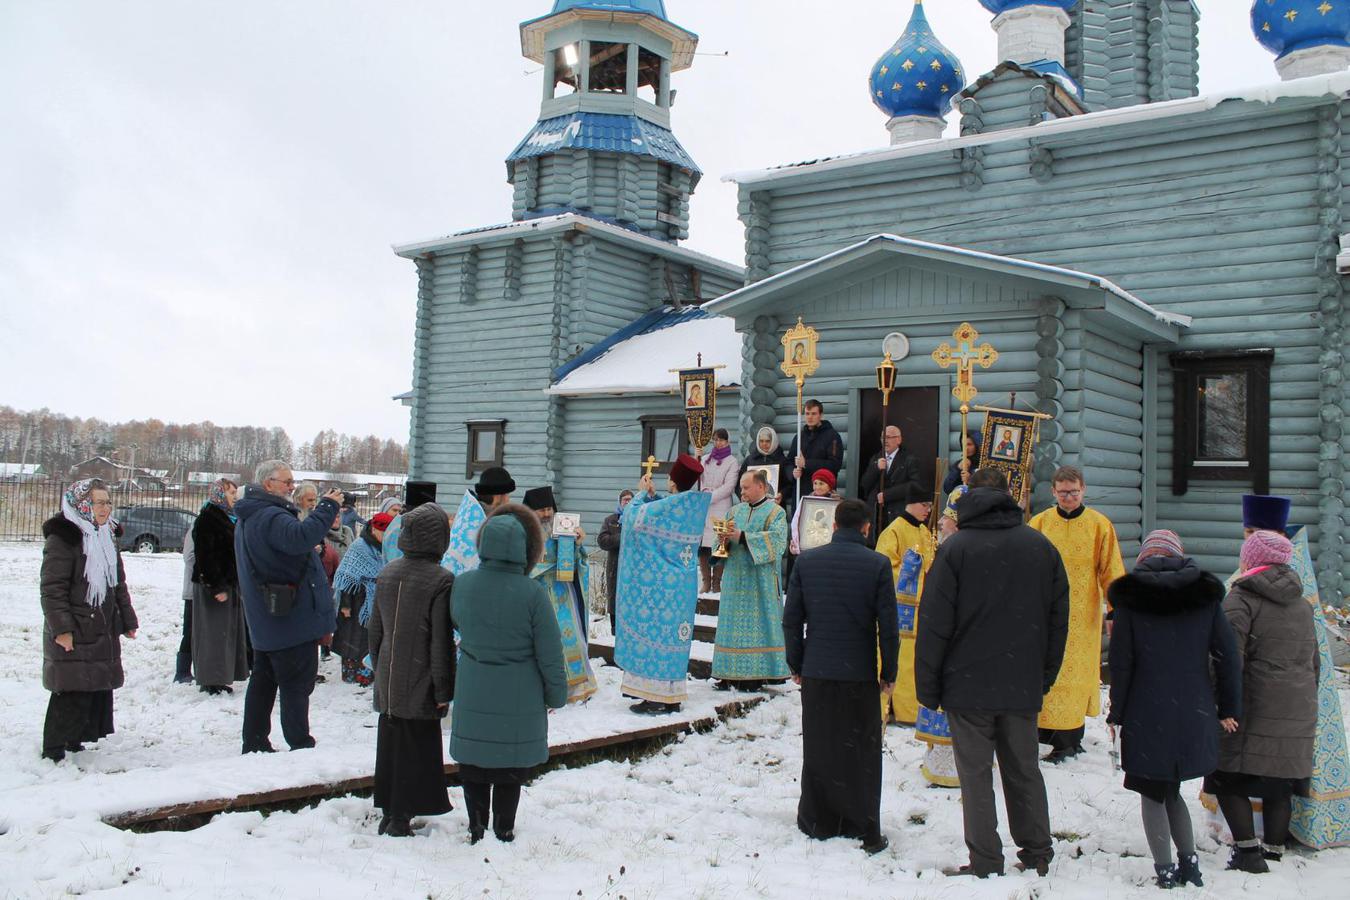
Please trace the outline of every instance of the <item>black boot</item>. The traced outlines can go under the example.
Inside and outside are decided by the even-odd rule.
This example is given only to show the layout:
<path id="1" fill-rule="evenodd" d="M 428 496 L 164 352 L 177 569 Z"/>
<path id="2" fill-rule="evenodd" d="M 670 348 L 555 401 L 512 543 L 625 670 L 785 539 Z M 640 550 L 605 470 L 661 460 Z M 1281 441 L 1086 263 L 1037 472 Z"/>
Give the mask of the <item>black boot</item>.
<path id="1" fill-rule="evenodd" d="M 465 803 L 471 844 L 475 844 L 482 840 L 488 824 L 491 799 L 491 786 L 486 784 L 464 783 L 462 787 Z"/>
<path id="2" fill-rule="evenodd" d="M 1198 855 L 1194 854 L 1179 855 L 1177 870 L 1177 879 L 1179 884 L 1190 884 L 1197 887 L 1203 887 L 1203 880 L 1199 866 Z"/>
<path id="3" fill-rule="evenodd" d="M 648 715 L 661 715 L 680 711 L 681 705 L 672 703 L 660 703 L 647 700 L 644 700 L 629 707 L 630 710 L 636 713 Z"/>
<path id="4" fill-rule="evenodd" d="M 1226 866 L 1227 870 L 1242 871 L 1251 874 L 1264 874 L 1269 872 L 1269 868 L 1263 856 L 1260 845 L 1253 847 L 1235 847 Z"/>
<path id="5" fill-rule="evenodd" d="M 1159 888 L 1165 889 L 1169 889 L 1177 887 L 1181 884 L 1179 877 L 1179 872 L 1177 864 L 1159 865 L 1155 864 L 1156 879 L 1156 883 Z"/>
<path id="6" fill-rule="evenodd" d="M 385 830 L 385 835 L 393 837 L 408 837 L 413 836 L 410 817 L 399 815 L 392 815 L 388 817 L 389 822 Z"/>
<path id="7" fill-rule="evenodd" d="M 493 787 L 492 810 L 492 825 L 495 836 L 500 842 L 507 843 L 514 841 L 514 828 L 521 792 L 521 785 L 506 785 L 498 784 Z"/>

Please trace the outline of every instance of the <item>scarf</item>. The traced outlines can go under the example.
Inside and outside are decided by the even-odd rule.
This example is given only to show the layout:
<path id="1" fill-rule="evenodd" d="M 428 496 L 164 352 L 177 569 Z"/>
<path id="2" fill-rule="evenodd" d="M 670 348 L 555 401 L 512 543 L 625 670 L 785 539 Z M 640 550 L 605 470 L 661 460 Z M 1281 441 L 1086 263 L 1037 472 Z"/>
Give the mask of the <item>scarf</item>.
<path id="1" fill-rule="evenodd" d="M 84 575 L 87 585 L 86 602 L 92 607 L 100 607 L 109 589 L 115 586 L 118 580 L 118 563 L 117 550 L 113 540 L 113 520 L 101 527 L 95 524 L 92 505 L 88 497 L 95 485 L 95 479 L 87 479 L 71 485 L 64 494 L 62 504 L 62 513 L 65 519 L 79 528 L 82 536 L 82 548 L 86 559 Z M 103 487 L 100 481 L 97 486 Z"/>
<path id="2" fill-rule="evenodd" d="M 348 549 L 333 577 L 333 588 L 341 594 L 360 586 L 364 591 L 364 601 L 358 613 L 358 621 L 362 626 L 366 626 L 372 613 L 376 590 L 376 580 L 384 564 L 383 556 L 381 550 L 365 540 L 358 540 Z"/>
<path id="3" fill-rule="evenodd" d="M 227 488 L 233 484 L 223 479 L 218 479 L 209 486 L 206 502 L 207 505 L 215 506 L 228 515 L 231 515 L 231 509 L 226 494 Z"/>
<path id="4" fill-rule="evenodd" d="M 709 459 L 713 460 L 719 467 L 724 460 L 731 456 L 732 451 L 729 445 L 721 448 L 714 448 L 708 456 Z"/>

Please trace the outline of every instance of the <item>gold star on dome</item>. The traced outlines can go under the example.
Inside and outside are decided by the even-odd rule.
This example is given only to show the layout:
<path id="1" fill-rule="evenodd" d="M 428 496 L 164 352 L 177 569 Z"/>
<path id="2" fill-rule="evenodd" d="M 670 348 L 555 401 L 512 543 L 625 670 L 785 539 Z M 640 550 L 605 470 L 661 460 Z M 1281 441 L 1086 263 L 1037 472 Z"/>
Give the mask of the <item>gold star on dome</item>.
<path id="1" fill-rule="evenodd" d="M 895 82 L 892 86 L 892 91 L 897 91 L 902 88 L 902 84 L 899 82 Z"/>
<path id="2" fill-rule="evenodd" d="M 917 48 L 917 52 L 921 54 L 925 54 L 929 52 L 925 45 Z"/>
<path id="3" fill-rule="evenodd" d="M 880 70 L 880 74 L 883 75 L 888 74 L 889 70 L 888 66 L 883 65 Z"/>
<path id="4" fill-rule="evenodd" d="M 1265 32 L 1271 32 L 1271 27 L 1269 22 L 1263 23 L 1262 30 Z"/>
<path id="5" fill-rule="evenodd" d="M 902 53 L 901 49 L 897 48 L 892 53 L 893 56 L 898 56 Z"/>
<path id="6" fill-rule="evenodd" d="M 927 86 L 927 82 L 922 80 L 917 82 L 917 86 L 920 91 L 926 90 Z"/>
<path id="7" fill-rule="evenodd" d="M 962 73 L 959 68 L 954 68 L 953 71 L 954 76 L 961 77 Z"/>
<path id="8" fill-rule="evenodd" d="M 946 93 L 950 90 L 948 84 L 942 84 L 940 90 L 942 93 Z"/>
<path id="9" fill-rule="evenodd" d="M 1325 0 L 1317 9 L 1324 17 L 1328 13 L 1333 10 L 1334 6 Z"/>
<path id="10" fill-rule="evenodd" d="M 942 64 L 940 60 L 934 59 L 930 65 L 930 67 L 935 71 L 940 71 L 942 67 Z"/>
<path id="11" fill-rule="evenodd" d="M 911 70 L 915 67 L 915 63 L 911 59 L 907 59 L 902 63 L 901 68 L 907 72 Z"/>
<path id="12" fill-rule="evenodd" d="M 1290 9 L 1284 14 L 1284 18 L 1286 18 L 1291 23 L 1295 21 L 1298 15 L 1298 11 L 1294 9 Z"/>
<path id="13" fill-rule="evenodd" d="M 881 90 L 877 90 L 876 92 L 876 96 L 879 97 L 883 96 L 883 92 Z"/>

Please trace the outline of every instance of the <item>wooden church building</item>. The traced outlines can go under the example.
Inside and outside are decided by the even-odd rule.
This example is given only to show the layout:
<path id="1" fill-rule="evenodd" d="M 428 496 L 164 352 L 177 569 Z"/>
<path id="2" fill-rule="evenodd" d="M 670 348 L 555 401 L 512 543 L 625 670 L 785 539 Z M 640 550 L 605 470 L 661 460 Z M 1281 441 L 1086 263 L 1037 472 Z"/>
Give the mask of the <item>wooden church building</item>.
<path id="1" fill-rule="evenodd" d="M 1344 205 L 1350 198 L 1350 0 L 1255 0 L 1253 36 L 1274 53 L 1279 80 L 1255 92 L 1197 96 L 1199 10 L 1193 0 L 979 0 L 998 35 L 999 54 L 985 74 L 972 76 L 938 39 L 916 0 L 907 26 L 874 65 L 867 85 L 891 135 L 886 148 L 737 175 L 746 268 L 679 248 L 699 170 L 671 131 L 671 74 L 691 65 L 696 36 L 672 23 L 661 0 L 557 0 L 548 16 L 521 24 L 522 52 L 545 67 L 540 120 L 506 161 L 515 196 L 512 223 L 396 248 L 418 266 L 418 296 L 410 454 L 411 476 L 437 481 L 449 507 L 483 466 L 504 461 L 522 487 L 551 482 L 562 507 L 582 513 L 592 534 L 649 452 L 668 460 L 683 442 L 672 366 L 726 363 L 718 413 L 742 456 L 760 425 L 774 426 L 786 446 L 795 427 L 795 387 L 779 372 L 781 334 L 800 317 L 820 331 L 820 369 L 807 385 L 847 443 L 843 489 L 856 495 L 855 472 L 876 447 L 881 411 L 873 373 L 888 333 L 908 339 L 889 413 L 921 460 L 957 456 L 960 429 L 950 374 L 929 356 L 965 320 L 1001 353 L 996 365 L 977 374 L 980 401 L 1051 414 L 1037 451 L 1035 509 L 1049 505 L 1047 478 L 1058 464 L 1076 464 L 1086 471 L 1090 503 L 1114 520 L 1127 551 L 1152 527 L 1175 528 L 1202 564 L 1224 573 L 1236 565 L 1242 493 L 1267 491 L 1293 497 L 1292 524 L 1308 526 L 1324 601 L 1341 603 L 1350 569 L 1346 548 L 1346 394 Z M 959 120 L 959 136 L 945 138 L 948 116 Z"/>

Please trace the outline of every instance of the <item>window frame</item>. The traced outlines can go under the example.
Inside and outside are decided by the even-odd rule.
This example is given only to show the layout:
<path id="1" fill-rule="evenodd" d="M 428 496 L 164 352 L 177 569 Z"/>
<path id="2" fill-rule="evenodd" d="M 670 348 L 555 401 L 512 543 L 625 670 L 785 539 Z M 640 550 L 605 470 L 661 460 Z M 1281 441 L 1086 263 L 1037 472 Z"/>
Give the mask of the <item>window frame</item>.
<path id="1" fill-rule="evenodd" d="M 649 456 L 654 456 L 656 434 L 658 430 L 676 429 L 682 441 L 683 452 L 689 452 L 689 430 L 687 417 L 680 415 L 666 415 L 655 414 L 638 417 L 642 430 L 641 453 L 639 463 L 645 463 Z M 653 474 L 667 475 L 671 470 L 674 460 L 667 460 L 658 465 Z"/>
<path id="2" fill-rule="evenodd" d="M 1169 358 L 1173 377 L 1174 402 L 1173 413 L 1173 495 L 1187 494 L 1190 481 L 1236 481 L 1250 483 L 1253 494 L 1269 493 L 1270 473 L 1270 383 L 1274 351 L 1267 349 L 1226 351 L 1183 351 L 1170 354 Z M 1200 418 L 1199 383 L 1204 377 L 1239 374 L 1246 377 L 1247 458 L 1240 464 L 1198 459 Z"/>
<path id="3" fill-rule="evenodd" d="M 505 434 L 508 419 L 493 419 L 491 420 L 470 420 L 465 422 L 467 435 L 465 478 L 470 480 L 490 468 L 504 466 L 504 456 Z M 479 461 L 475 459 L 476 442 L 478 434 L 491 433 L 496 434 L 494 455 L 491 459 Z"/>

